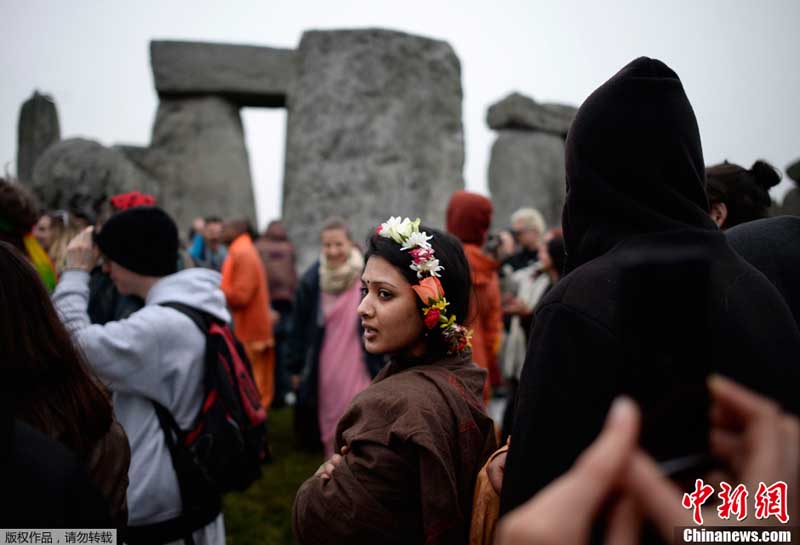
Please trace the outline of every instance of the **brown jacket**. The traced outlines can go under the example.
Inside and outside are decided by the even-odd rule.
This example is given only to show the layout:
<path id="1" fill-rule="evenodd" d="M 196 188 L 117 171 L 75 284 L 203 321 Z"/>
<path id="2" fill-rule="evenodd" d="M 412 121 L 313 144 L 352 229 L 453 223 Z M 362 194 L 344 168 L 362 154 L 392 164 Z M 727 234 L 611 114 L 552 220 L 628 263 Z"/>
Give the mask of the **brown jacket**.
<path id="1" fill-rule="evenodd" d="M 468 537 L 475 481 L 479 470 L 496 446 L 493 426 L 480 401 L 486 374 L 467 358 L 452 357 L 435 363 L 409 366 L 394 361 L 383 369 L 368 388 L 356 397 L 337 426 L 336 451 L 346 445 L 349 450 L 329 481 L 313 475 L 301 486 L 295 499 L 293 525 L 296 538 L 301 545 L 328 544 L 427 544 L 466 544 Z"/>

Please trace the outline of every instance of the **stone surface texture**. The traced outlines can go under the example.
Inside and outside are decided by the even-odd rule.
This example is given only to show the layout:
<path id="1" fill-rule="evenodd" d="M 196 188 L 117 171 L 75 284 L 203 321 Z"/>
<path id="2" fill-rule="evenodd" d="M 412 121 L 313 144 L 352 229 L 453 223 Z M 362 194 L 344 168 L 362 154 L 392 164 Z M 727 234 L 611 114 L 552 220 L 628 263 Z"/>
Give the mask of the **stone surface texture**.
<path id="1" fill-rule="evenodd" d="M 35 163 L 45 150 L 60 140 L 60 125 L 56 105 L 50 96 L 43 95 L 36 91 L 21 107 L 18 126 L 17 175 L 20 180 L 28 183 L 32 180 Z"/>
<path id="2" fill-rule="evenodd" d="M 293 81 L 295 68 L 294 50 L 254 46 L 178 41 L 152 41 L 150 47 L 151 61 L 156 89 L 160 96 L 214 94 L 223 96 L 242 106 L 284 107 L 287 93 Z"/>
<path id="3" fill-rule="evenodd" d="M 143 171 L 118 150 L 106 147 L 94 141 L 77 138 L 63 140 L 50 147 L 37 161 L 34 170 L 32 188 L 42 201 L 43 206 L 52 209 L 78 210 L 95 214 L 99 211 L 101 204 L 112 195 L 127 191 L 136 190 L 153 194 L 158 200 L 160 196 L 160 185 L 155 179 Z"/>
<path id="4" fill-rule="evenodd" d="M 161 99 L 154 124 L 150 148 L 145 150 L 129 147 L 122 148 L 128 156 L 162 183 L 161 203 L 173 216 L 183 233 L 194 217 L 216 215 L 226 218 L 244 217 L 255 223 L 256 216 L 248 156 L 238 106 L 221 97 L 208 96 L 204 97 L 173 99 Z"/>
<path id="5" fill-rule="evenodd" d="M 560 225 L 565 191 L 564 143 L 560 136 L 545 133 L 514 130 L 501 130 L 492 147 L 489 168 L 489 187 L 494 207 L 493 228 L 499 229 L 510 225 L 510 215 L 516 210 L 523 207 L 534 207 L 543 214 L 548 228 Z"/>
<path id="6" fill-rule="evenodd" d="M 319 255 L 319 227 L 328 216 L 339 215 L 350 221 L 354 239 L 360 244 L 377 224 L 393 215 L 420 217 L 425 223 L 441 228 L 450 193 L 463 187 L 464 152 L 460 63 L 451 46 L 444 42 L 391 31 L 371 29 L 305 32 L 298 47 L 296 80 L 289 91 L 283 213 L 290 235 L 298 250 L 300 267 L 305 268 Z"/>
<path id="7" fill-rule="evenodd" d="M 786 172 L 787 176 L 796 182 L 800 184 L 800 160 L 798 160 L 786 167 Z"/>
<path id="8" fill-rule="evenodd" d="M 800 216 L 800 188 L 794 187 L 786 193 L 776 215 L 791 215 Z"/>
<path id="9" fill-rule="evenodd" d="M 487 115 L 487 123 L 489 127 L 495 130 L 512 129 L 538 131 L 552 133 L 565 136 L 578 109 L 571 106 L 560 104 L 540 104 L 531 98 L 515 92 L 489 107 Z"/>
<path id="10" fill-rule="evenodd" d="M 800 186 L 800 160 L 794 162 L 786 167 L 786 174 L 790 179 L 794 181 L 794 186 L 786 192 L 781 203 L 779 204 L 774 203 L 770 210 L 770 215 L 776 216 L 779 215 L 791 215 L 800 216 Z"/>

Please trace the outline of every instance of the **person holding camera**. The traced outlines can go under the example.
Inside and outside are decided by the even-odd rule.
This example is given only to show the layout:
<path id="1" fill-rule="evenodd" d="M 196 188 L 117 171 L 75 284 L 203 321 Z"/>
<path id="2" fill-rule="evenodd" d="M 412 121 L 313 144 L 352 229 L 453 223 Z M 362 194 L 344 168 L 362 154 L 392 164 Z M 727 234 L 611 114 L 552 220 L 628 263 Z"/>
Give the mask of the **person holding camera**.
<path id="1" fill-rule="evenodd" d="M 218 271 L 194 267 L 177 272 L 178 230 L 172 218 L 159 207 L 144 206 L 127 209 L 111 216 L 93 242 L 93 228 L 88 227 L 70 242 L 67 252 L 67 267 L 53 295 L 53 301 L 65 325 L 96 375 L 112 390 L 115 412 L 130 441 L 131 449 L 128 496 L 129 522 L 127 543 L 181 543 L 188 531 L 196 544 L 225 544 L 224 519 L 221 512 L 209 520 L 197 521 L 184 516 L 181 493 L 167 442 L 152 401 L 156 401 L 173 415 L 181 429 L 190 429 L 201 408 L 204 392 L 205 335 L 187 315 L 162 303 L 178 303 L 198 309 L 224 322 L 230 322 Z M 103 264 L 121 295 L 137 295 L 145 302 L 144 307 L 122 320 L 92 325 L 88 314 L 90 273 L 100 254 Z"/>

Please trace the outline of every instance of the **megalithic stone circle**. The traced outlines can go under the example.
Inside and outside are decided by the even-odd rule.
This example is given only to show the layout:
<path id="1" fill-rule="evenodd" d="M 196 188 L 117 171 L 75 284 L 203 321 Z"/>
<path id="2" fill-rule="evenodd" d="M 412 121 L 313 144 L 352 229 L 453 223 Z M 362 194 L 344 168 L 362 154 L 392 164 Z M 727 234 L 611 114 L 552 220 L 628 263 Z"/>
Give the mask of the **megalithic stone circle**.
<path id="1" fill-rule="evenodd" d="M 319 227 L 328 216 L 340 215 L 351 221 L 355 237 L 359 240 L 389 215 L 418 216 L 432 226 L 443 226 L 446 205 L 452 192 L 463 187 L 464 142 L 461 115 L 462 92 L 459 60 L 448 43 L 392 31 L 371 29 L 306 32 L 298 50 L 194 42 L 152 41 L 151 64 L 160 101 L 149 146 L 118 146 L 108 149 L 93 143 L 73 143 L 35 169 L 36 187 L 54 204 L 84 199 L 83 191 L 97 188 L 99 199 L 120 188 L 151 190 L 184 230 L 194 217 L 211 214 L 255 220 L 255 207 L 248 159 L 239 109 L 244 106 L 288 107 L 283 216 L 300 254 L 300 266 L 308 265 L 318 254 Z M 97 180 L 98 165 L 114 164 L 108 183 Z M 83 179 L 76 192 L 65 180 Z M 129 184 L 118 183 L 118 173 L 128 173 Z"/>
<path id="2" fill-rule="evenodd" d="M 30 183 L 33 178 L 34 165 L 43 152 L 52 145 L 60 140 L 60 125 L 56 106 L 52 98 L 35 91 L 33 95 L 23 103 L 20 112 L 18 127 L 17 175 L 20 180 Z"/>
<path id="3" fill-rule="evenodd" d="M 288 95 L 287 135 L 283 211 L 290 237 L 298 249 L 299 265 L 306 268 L 319 254 L 319 229 L 326 218 L 337 214 L 349 220 L 355 241 L 360 242 L 381 222 L 391 215 L 417 218 L 437 228 L 444 224 L 446 206 L 452 192 L 463 187 L 464 144 L 462 122 L 462 95 L 460 63 L 451 46 L 444 42 L 388 30 L 311 31 L 304 33 L 298 49 L 295 79 Z"/>

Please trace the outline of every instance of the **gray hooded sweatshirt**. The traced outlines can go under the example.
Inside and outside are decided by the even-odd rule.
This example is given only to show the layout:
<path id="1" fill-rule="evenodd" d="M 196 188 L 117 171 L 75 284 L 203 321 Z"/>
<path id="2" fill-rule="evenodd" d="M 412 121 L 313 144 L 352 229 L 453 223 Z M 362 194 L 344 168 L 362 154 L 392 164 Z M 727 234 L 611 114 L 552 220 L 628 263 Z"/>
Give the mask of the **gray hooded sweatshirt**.
<path id="1" fill-rule="evenodd" d="M 129 525 L 149 524 L 173 518 L 181 514 L 181 502 L 176 476 L 164 437 L 150 399 L 155 400 L 171 411 L 182 430 L 190 428 L 202 404 L 205 337 L 189 318 L 176 310 L 158 305 L 163 302 L 178 302 L 197 308 L 227 322 L 230 318 L 220 286 L 220 273 L 208 269 L 190 268 L 162 278 L 153 285 L 147 296 L 144 307 L 126 319 L 101 325 L 91 324 L 87 312 L 89 296 L 89 273 L 69 269 L 62 276 L 52 299 L 63 321 L 97 375 L 112 391 L 116 416 L 128 435 L 131 451 L 128 497 Z M 195 534 L 196 543 L 225 544 L 224 525 L 221 516 Z"/>

